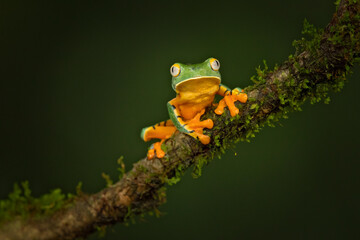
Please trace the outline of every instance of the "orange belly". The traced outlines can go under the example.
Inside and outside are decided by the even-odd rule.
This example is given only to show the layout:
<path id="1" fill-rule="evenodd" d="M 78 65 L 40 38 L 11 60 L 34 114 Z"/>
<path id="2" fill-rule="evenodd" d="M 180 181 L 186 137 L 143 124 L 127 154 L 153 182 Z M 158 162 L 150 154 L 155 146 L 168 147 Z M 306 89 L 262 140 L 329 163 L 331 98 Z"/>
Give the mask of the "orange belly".
<path id="1" fill-rule="evenodd" d="M 214 95 L 212 96 L 207 97 L 209 98 L 202 99 L 204 100 L 198 103 L 190 103 L 180 104 L 178 105 L 180 112 L 180 113 L 184 120 L 189 120 L 194 118 L 196 114 L 200 112 L 205 108 L 208 106 L 210 106 L 213 101 L 215 96 Z"/>
<path id="2" fill-rule="evenodd" d="M 176 102 L 179 108 L 180 114 L 184 120 L 189 120 L 195 118 L 196 114 L 200 112 L 208 106 L 210 106 L 213 101 L 215 96 L 219 89 L 219 84 L 220 80 L 216 78 L 203 77 L 205 78 L 199 78 L 192 80 L 186 81 L 178 86 L 176 89 L 177 93 Z"/>

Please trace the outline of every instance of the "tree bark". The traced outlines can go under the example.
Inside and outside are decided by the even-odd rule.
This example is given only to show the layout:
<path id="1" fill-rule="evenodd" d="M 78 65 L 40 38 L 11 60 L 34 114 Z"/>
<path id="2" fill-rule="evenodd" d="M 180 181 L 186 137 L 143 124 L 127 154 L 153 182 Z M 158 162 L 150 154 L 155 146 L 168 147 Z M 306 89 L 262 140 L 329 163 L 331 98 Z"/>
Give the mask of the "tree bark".
<path id="1" fill-rule="evenodd" d="M 133 216 L 142 214 L 155 209 L 166 201 L 164 185 L 176 182 L 186 169 L 194 165 L 194 174 L 201 175 L 201 167 L 230 145 L 239 140 L 246 140 L 267 124 L 271 124 L 279 118 L 284 117 L 288 111 L 297 110 L 302 103 L 309 98 L 315 102 L 326 96 L 328 90 L 341 88 L 346 76 L 354 62 L 360 55 L 360 5 L 359 0 L 342 0 L 328 25 L 323 32 L 317 32 L 311 41 L 299 41 L 297 52 L 281 65 L 273 70 L 259 71 L 255 84 L 244 89 L 250 99 L 245 104 L 237 103 L 241 113 L 233 119 L 227 110 L 220 117 L 214 113 L 214 107 L 208 108 L 203 118 L 211 118 L 214 122 L 214 128 L 205 132 L 213 139 L 209 145 L 203 145 L 188 135 L 177 132 L 163 144 L 166 154 L 165 158 L 149 160 L 143 159 L 134 164 L 133 169 L 124 175 L 120 181 L 96 194 L 80 196 L 76 198 L 71 206 L 60 210 L 51 216 L 45 216 L 40 219 L 31 219 L 25 220 L 15 219 L 3 225 L 0 231 L 0 239 L 34 239 L 38 240 L 53 239 L 73 239 L 87 236 L 98 228 L 120 222 L 124 222 Z"/>

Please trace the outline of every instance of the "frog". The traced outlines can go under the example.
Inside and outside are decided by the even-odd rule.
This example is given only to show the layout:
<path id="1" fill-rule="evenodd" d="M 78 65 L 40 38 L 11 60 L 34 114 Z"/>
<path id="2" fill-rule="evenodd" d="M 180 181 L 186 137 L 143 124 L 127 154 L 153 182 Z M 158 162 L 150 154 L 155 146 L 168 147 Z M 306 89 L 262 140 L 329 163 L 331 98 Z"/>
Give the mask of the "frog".
<path id="1" fill-rule="evenodd" d="M 232 117 L 234 117 L 239 114 L 239 110 L 235 105 L 236 100 L 242 103 L 247 103 L 248 97 L 244 90 L 238 87 L 231 89 L 221 83 L 220 62 L 218 59 L 211 57 L 201 63 L 195 64 L 174 63 L 170 68 L 170 72 L 172 76 L 171 84 L 173 89 L 176 93 L 176 97 L 171 100 L 167 103 L 167 107 L 170 119 L 163 121 L 151 126 L 141 129 L 141 138 L 146 142 L 156 138 L 161 141 L 152 144 L 147 153 L 147 159 L 150 160 L 156 157 L 160 159 L 165 156 L 165 152 L 161 147 L 165 140 L 171 137 L 177 131 L 187 134 L 196 139 L 205 145 L 211 142 L 210 136 L 204 134 L 204 129 L 213 129 L 214 123 L 212 119 L 201 120 L 201 116 L 204 115 L 206 109 L 212 105 L 216 106 L 214 112 L 218 115 L 222 115 L 227 107 Z M 217 104 L 213 102 L 217 94 L 223 97 Z"/>

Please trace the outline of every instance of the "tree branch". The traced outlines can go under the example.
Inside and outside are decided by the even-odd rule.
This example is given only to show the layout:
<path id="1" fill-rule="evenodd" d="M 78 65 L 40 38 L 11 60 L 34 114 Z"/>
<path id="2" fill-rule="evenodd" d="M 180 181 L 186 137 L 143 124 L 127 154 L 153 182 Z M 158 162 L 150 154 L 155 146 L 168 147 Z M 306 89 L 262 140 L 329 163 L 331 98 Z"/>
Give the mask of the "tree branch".
<path id="1" fill-rule="evenodd" d="M 256 132 L 266 125 L 271 125 L 278 119 L 286 116 L 289 111 L 300 109 L 300 105 L 307 99 L 316 102 L 327 99 L 328 90 L 339 90 L 345 81 L 345 77 L 355 61 L 360 55 L 360 5 L 359 0 L 342 0 L 330 23 L 323 31 L 314 29 L 311 25 L 305 23 L 304 33 L 311 36 L 312 40 L 301 39 L 295 42 L 297 52 L 280 66 L 269 72 L 266 65 L 264 70 L 258 69 L 258 76 L 253 78 L 255 85 L 245 88 L 250 100 L 245 104 L 237 103 L 241 113 L 233 119 L 227 110 L 221 117 L 213 113 L 214 107 L 207 108 L 204 118 L 211 118 L 214 122 L 214 128 L 205 132 L 211 137 L 212 141 L 209 145 L 203 145 L 188 135 L 178 132 L 164 143 L 163 147 L 166 152 L 166 158 L 150 160 L 144 159 L 137 162 L 131 171 L 125 174 L 119 182 L 93 195 L 83 195 L 75 198 L 71 206 L 64 208 L 50 216 L 45 216 L 39 220 L 31 218 L 26 220 L 16 218 L 3 225 L 0 231 L 0 239 L 73 239 L 87 236 L 98 228 L 120 222 L 124 222 L 133 216 L 142 214 L 155 209 L 166 201 L 164 184 L 172 184 L 178 181 L 186 169 L 194 165 L 194 176 L 201 175 L 201 167 L 207 163 L 231 144 L 240 140 L 248 140 Z"/>

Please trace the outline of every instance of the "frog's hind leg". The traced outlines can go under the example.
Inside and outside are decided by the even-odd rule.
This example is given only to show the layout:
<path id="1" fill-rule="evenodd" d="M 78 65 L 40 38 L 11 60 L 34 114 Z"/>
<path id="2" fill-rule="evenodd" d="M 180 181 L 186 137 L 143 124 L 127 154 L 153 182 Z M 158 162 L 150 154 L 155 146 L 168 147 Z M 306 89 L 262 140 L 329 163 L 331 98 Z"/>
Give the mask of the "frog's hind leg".
<path id="1" fill-rule="evenodd" d="M 161 139 L 161 141 L 159 142 L 154 143 L 149 150 L 147 155 L 148 159 L 152 159 L 155 157 L 155 153 L 158 158 L 163 158 L 165 154 L 165 152 L 161 149 L 161 145 L 164 141 L 166 139 L 170 138 L 172 135 L 176 130 L 176 128 L 171 120 L 166 120 L 155 125 L 145 128 L 141 131 L 141 137 L 144 141 L 148 141 L 152 139 Z"/>
<path id="2" fill-rule="evenodd" d="M 161 122 L 152 126 L 147 127 L 142 129 L 141 133 L 141 137 L 144 141 L 148 141 L 152 139 L 166 139 L 170 137 L 175 132 L 176 128 L 171 120 L 167 120 L 162 122 Z"/>

